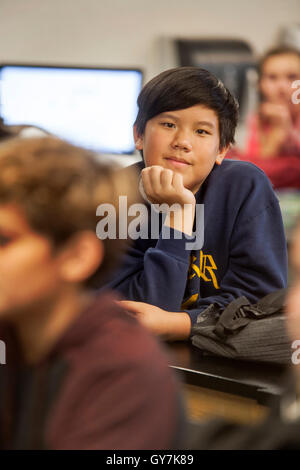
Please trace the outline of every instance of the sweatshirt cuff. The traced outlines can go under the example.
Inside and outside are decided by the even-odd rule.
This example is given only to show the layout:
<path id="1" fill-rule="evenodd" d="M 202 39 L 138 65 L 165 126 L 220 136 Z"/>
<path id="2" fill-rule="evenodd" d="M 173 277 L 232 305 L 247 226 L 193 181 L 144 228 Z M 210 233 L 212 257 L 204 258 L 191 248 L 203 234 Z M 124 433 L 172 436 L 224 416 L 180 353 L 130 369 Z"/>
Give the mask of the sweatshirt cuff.
<path id="1" fill-rule="evenodd" d="M 192 327 L 196 324 L 199 313 L 201 313 L 200 309 L 193 309 L 191 310 L 184 310 L 184 312 L 188 314 L 191 320 L 191 325 Z M 193 327 L 192 329 L 191 327 L 191 335 L 189 336 L 192 336 Z M 202 309 L 205 310 L 205 309 L 206 308 Z"/>
<path id="2" fill-rule="evenodd" d="M 180 259 L 185 263 L 189 263 L 189 260 L 191 249 L 189 246 L 195 241 L 195 236 L 190 236 L 182 232 L 169 228 L 168 232 L 163 229 L 162 230 L 156 246 L 156 248 L 168 254 Z M 167 235 L 169 231 L 169 236 Z"/>

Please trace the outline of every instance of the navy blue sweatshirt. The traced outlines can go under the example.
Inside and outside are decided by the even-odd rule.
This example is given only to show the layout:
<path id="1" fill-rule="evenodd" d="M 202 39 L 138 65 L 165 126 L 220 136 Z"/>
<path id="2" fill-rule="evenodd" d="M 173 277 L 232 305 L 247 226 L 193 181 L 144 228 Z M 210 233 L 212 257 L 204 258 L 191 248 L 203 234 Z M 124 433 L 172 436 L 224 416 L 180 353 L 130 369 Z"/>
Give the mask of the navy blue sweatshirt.
<path id="1" fill-rule="evenodd" d="M 161 231 L 158 239 L 137 239 L 126 256 L 120 271 L 116 273 L 109 287 L 116 289 L 128 300 L 146 302 L 172 312 L 186 311 L 191 317 L 192 325 L 196 322 L 197 316 L 213 303 L 223 307 L 236 298 L 243 295 L 253 302 L 273 291 L 286 287 L 287 279 L 287 256 L 286 243 L 279 204 L 268 179 L 260 169 L 248 162 L 225 160 L 220 166 L 216 165 L 195 196 L 197 204 L 204 204 L 204 242 L 202 248 L 197 250 L 186 249 L 187 237 L 175 238 L 176 231 L 171 230 L 171 239 L 164 239 Z M 143 163 L 138 163 L 139 167 L 143 169 Z"/>

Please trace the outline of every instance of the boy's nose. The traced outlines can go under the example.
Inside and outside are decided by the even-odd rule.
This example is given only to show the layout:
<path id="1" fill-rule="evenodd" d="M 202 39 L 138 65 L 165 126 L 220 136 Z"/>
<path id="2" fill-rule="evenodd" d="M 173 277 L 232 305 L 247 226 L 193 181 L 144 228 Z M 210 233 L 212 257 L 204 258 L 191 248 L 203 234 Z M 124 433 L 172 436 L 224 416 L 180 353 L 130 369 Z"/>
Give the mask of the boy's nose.
<path id="1" fill-rule="evenodd" d="M 192 146 L 190 140 L 187 136 L 182 133 L 176 135 L 172 143 L 172 147 L 175 149 L 177 149 L 185 151 L 190 151 L 192 150 Z"/>

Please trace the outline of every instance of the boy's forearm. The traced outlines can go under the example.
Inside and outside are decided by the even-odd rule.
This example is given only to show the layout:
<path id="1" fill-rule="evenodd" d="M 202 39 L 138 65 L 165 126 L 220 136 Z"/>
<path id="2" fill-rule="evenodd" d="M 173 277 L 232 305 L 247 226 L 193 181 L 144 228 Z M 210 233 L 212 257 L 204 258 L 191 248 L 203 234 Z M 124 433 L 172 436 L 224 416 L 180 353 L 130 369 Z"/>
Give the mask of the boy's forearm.
<path id="1" fill-rule="evenodd" d="M 189 338 L 191 331 L 191 320 L 189 315 L 185 312 L 170 312 L 170 318 L 168 328 L 168 332 L 164 335 L 164 339 L 171 341 L 177 341 L 190 339 Z"/>
<path id="2" fill-rule="evenodd" d="M 186 204 L 181 208 L 175 211 L 169 211 L 164 221 L 164 225 L 169 227 L 173 229 L 184 233 L 187 235 L 191 236 L 193 232 L 193 228 L 195 215 L 195 205 L 191 204 Z"/>

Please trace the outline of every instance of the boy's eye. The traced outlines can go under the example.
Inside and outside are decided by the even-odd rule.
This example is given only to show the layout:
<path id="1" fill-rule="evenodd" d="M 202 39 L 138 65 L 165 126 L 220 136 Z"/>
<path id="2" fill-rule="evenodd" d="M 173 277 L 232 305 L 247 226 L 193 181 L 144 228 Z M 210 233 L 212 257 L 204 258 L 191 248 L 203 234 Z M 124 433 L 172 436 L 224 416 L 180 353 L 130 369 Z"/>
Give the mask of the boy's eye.
<path id="1" fill-rule="evenodd" d="M 200 135 L 209 135 L 209 132 L 203 129 L 197 129 L 196 133 Z"/>
<path id="2" fill-rule="evenodd" d="M 162 124 L 161 122 L 162 126 L 169 128 L 171 128 L 175 127 L 175 124 L 171 122 L 162 122 Z"/>

